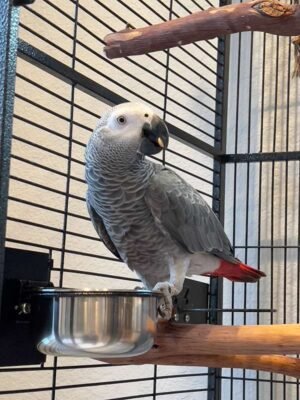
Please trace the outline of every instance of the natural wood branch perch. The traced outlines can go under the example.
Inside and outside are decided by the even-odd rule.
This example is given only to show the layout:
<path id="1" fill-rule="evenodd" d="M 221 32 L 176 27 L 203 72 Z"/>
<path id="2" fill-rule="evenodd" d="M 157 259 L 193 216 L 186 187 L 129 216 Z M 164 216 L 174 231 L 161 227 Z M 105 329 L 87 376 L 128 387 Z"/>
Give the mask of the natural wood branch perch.
<path id="1" fill-rule="evenodd" d="M 257 0 L 246 3 L 235 4 L 217 8 L 211 8 L 207 10 L 198 12 L 185 17 L 155 25 L 136 29 L 128 29 L 107 35 L 104 39 L 107 45 L 104 50 L 108 58 L 115 58 L 142 54 L 174 47 L 190 43 L 195 41 L 211 39 L 223 35 L 247 31 L 257 31 L 274 34 L 288 36 L 295 36 L 300 34 L 300 6 L 281 3 L 276 0 L 272 1 Z"/>
<path id="2" fill-rule="evenodd" d="M 259 325 L 229 326 L 200 324 L 198 325 L 172 324 L 164 322 L 159 322 L 155 342 L 155 349 L 152 350 L 153 354 L 162 354 L 165 356 L 173 356 L 175 352 L 178 358 L 186 356 L 205 355 L 215 354 L 222 355 L 255 355 L 278 354 L 296 354 L 300 353 L 300 325 L 296 324 L 278 325 Z"/>
<path id="3" fill-rule="evenodd" d="M 146 364 L 171 365 L 192 366 L 196 366 L 216 368 L 231 368 L 250 369 L 282 374 L 300 379 L 300 359 L 278 355 L 263 355 L 259 356 L 243 355 L 226 356 L 214 355 L 190 356 L 186 356 L 180 360 L 176 355 L 166 357 L 158 355 L 153 356 L 154 349 L 149 352 L 145 355 L 131 358 L 105 359 L 101 360 L 101 361 L 113 364 L 133 365 Z"/>
<path id="4" fill-rule="evenodd" d="M 172 365 L 192 365 L 212 367 L 225 367 L 254 369 L 281 373 L 300 378 L 300 360 L 295 358 L 280 356 L 278 354 L 296 354 L 300 352 L 300 325 L 280 325 L 228 326 L 206 325 L 180 325 L 161 322 L 158 325 L 158 329 L 154 347 L 147 353 L 141 356 L 124 359 L 120 358 L 101 360 L 103 361 L 118 364 L 149 364 Z"/>

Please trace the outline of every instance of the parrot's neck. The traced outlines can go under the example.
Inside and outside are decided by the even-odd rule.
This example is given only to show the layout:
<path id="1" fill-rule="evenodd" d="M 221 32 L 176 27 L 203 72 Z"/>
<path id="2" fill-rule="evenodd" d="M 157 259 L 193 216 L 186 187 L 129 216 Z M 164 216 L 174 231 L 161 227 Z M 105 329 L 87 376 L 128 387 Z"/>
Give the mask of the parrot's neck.
<path id="1" fill-rule="evenodd" d="M 138 184 L 145 182 L 155 172 L 155 165 L 136 150 L 136 146 L 130 146 L 130 143 L 121 143 L 120 145 L 111 147 L 107 144 L 105 146 L 89 147 L 88 155 L 86 158 L 86 168 L 95 176 L 100 176 L 102 179 L 112 181 L 120 181 L 126 178 L 127 181 L 131 179 Z"/>

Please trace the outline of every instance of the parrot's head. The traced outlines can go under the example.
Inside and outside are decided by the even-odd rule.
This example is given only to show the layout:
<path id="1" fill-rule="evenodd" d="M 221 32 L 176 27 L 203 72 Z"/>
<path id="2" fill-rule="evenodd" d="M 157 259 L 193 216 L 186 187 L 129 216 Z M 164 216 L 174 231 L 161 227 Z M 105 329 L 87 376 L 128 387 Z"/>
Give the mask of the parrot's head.
<path id="1" fill-rule="evenodd" d="M 138 154 L 147 155 L 152 155 L 158 153 L 163 149 L 167 148 L 169 140 L 169 134 L 168 129 L 164 121 L 154 113 L 152 109 L 146 105 L 139 103 L 128 102 L 115 106 L 101 118 L 92 136 L 91 140 L 96 146 L 109 148 L 111 150 L 115 149 L 121 157 L 124 149 L 124 154 L 129 155 L 129 151 L 132 157 Z"/>

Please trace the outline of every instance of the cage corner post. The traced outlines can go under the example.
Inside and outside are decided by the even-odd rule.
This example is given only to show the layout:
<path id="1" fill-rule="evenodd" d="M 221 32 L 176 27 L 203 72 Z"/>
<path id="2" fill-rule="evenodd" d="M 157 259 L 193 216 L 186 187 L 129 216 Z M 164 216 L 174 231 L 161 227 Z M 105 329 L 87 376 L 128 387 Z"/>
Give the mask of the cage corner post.
<path id="1" fill-rule="evenodd" d="M 10 163 L 10 157 L 12 137 L 13 114 L 14 104 L 14 95 L 16 71 L 16 66 L 18 39 L 19 15 L 19 7 L 13 5 L 11 0 L 0 0 L 0 74 L 0 129 L 0 314 L 1 312 L 1 303 L 4 268 L 5 239 L 8 191 Z"/>
<path id="2" fill-rule="evenodd" d="M 229 65 L 230 37 L 227 36 L 218 38 L 217 76 L 216 81 L 216 100 L 215 137 L 214 147 L 217 152 L 222 155 L 226 153 L 227 121 L 228 82 L 229 76 Z M 213 185 L 213 210 L 218 216 L 222 224 L 224 224 L 225 208 L 225 164 L 221 158 L 216 157 L 214 161 Z M 213 368 L 209 368 L 208 383 L 208 400 L 221 400 L 221 382 L 219 376 L 221 376 L 220 369 Z M 222 307 L 223 283 L 221 278 L 210 278 L 210 302 L 209 309 L 218 309 Z M 209 314 L 209 324 L 222 324 L 222 314 L 212 310 Z M 224 6 L 230 4 L 231 0 L 220 0 L 220 6 Z"/>

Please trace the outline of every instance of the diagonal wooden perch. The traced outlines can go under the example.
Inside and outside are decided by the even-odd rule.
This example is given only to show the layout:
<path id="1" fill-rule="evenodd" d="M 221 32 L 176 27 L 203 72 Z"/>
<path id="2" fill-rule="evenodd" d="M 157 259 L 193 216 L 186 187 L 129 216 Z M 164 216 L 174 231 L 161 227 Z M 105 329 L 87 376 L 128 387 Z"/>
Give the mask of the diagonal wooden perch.
<path id="1" fill-rule="evenodd" d="M 205 40 L 228 34 L 247 31 L 257 31 L 274 34 L 288 36 L 295 36 L 300 35 L 300 5 L 292 5 L 281 3 L 276 0 L 273 1 L 257 0 L 246 3 L 235 4 L 217 8 L 211 8 L 207 10 L 198 12 L 182 18 L 147 27 L 135 29 L 127 29 L 123 31 L 107 35 L 104 39 L 106 43 L 104 50 L 108 58 L 115 58 L 142 54 L 174 47 L 201 40 Z"/>
<path id="2" fill-rule="evenodd" d="M 146 354 L 130 358 L 107 359 L 102 361 L 118 364 L 149 364 L 172 365 L 188 365 L 214 367 L 243 368 L 260 370 L 284 374 L 300 378 L 300 359 L 280 355 L 282 354 L 296 354 L 300 352 L 300 325 L 238 326 L 194 325 L 174 325 L 163 322 L 158 323 L 158 329 L 154 347 Z"/>

